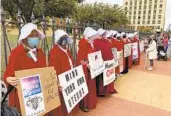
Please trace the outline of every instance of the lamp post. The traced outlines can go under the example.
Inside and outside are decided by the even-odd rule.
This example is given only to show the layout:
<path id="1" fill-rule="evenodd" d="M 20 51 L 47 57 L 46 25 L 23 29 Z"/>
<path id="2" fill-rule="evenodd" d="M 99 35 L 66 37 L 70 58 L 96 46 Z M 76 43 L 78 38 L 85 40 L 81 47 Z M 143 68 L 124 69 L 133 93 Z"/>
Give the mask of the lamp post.
<path id="1" fill-rule="evenodd" d="M 20 36 L 21 30 L 21 22 L 22 24 L 21 18 L 22 20 L 21 13 L 22 13 L 19 7 L 18 9 L 17 18 L 18 24 L 19 34 Z"/>
<path id="2" fill-rule="evenodd" d="M 34 23 L 35 17 L 33 11 L 31 17 L 31 22 Z"/>
<path id="3" fill-rule="evenodd" d="M 69 33 L 69 25 L 70 21 L 68 17 L 66 19 L 66 32 Z"/>
<path id="4" fill-rule="evenodd" d="M 54 38 L 55 34 L 54 32 L 55 30 L 56 20 L 54 16 L 52 18 L 52 28 L 53 34 L 52 38 L 51 47 L 51 49 L 54 44 L 54 40 L 55 36 Z"/>

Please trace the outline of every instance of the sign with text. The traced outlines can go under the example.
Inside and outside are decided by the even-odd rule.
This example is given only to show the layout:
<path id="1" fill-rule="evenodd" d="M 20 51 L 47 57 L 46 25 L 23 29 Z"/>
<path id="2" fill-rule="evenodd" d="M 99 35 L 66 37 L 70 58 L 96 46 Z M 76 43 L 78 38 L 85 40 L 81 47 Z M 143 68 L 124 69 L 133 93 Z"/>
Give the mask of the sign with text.
<path id="1" fill-rule="evenodd" d="M 75 106 L 88 94 L 88 89 L 83 70 L 82 65 L 79 66 L 70 70 L 59 75 L 58 76 L 60 84 L 63 88 L 63 91 L 62 92 L 65 103 L 68 113 L 70 113 Z"/>
<path id="2" fill-rule="evenodd" d="M 116 78 L 115 75 L 115 69 L 114 60 L 109 60 L 104 62 L 105 66 L 105 69 L 103 73 L 103 86 L 105 86 L 113 82 L 114 82 L 115 78 Z"/>
<path id="3" fill-rule="evenodd" d="M 123 72 L 123 50 L 119 51 L 117 53 L 119 64 L 120 72 Z"/>
<path id="4" fill-rule="evenodd" d="M 131 51 L 132 47 L 130 42 L 129 44 L 125 44 L 124 47 L 124 57 L 127 57 L 131 55 Z"/>
<path id="5" fill-rule="evenodd" d="M 132 59 L 134 60 L 138 58 L 138 43 L 136 42 L 137 43 L 132 43 L 133 55 Z"/>
<path id="6" fill-rule="evenodd" d="M 112 52 L 114 59 L 114 65 L 116 68 L 119 64 L 117 54 L 117 49 L 116 48 L 112 48 Z"/>
<path id="7" fill-rule="evenodd" d="M 88 54 L 88 57 L 90 68 L 91 77 L 92 79 L 96 77 L 101 74 L 104 70 L 104 62 L 102 56 L 101 51 L 98 51 L 90 54 Z"/>
<path id="8" fill-rule="evenodd" d="M 139 45 L 140 47 L 140 52 L 142 53 L 144 50 L 144 42 L 142 40 Z"/>
<path id="9" fill-rule="evenodd" d="M 53 67 L 47 67 L 45 68 L 41 68 L 31 69 L 19 71 L 15 71 L 15 75 L 20 81 L 19 85 L 17 87 L 18 91 L 19 101 L 20 103 L 22 116 L 41 116 L 54 109 L 60 106 L 60 102 L 58 88 L 57 82 L 56 73 Z"/>

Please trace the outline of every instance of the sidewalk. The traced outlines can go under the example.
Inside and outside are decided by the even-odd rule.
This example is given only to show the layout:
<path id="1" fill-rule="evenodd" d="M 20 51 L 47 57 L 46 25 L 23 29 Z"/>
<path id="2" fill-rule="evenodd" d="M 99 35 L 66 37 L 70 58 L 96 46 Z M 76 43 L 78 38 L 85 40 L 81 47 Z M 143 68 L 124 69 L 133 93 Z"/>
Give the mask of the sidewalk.
<path id="1" fill-rule="evenodd" d="M 146 71 L 142 68 L 144 68 L 144 55 L 142 55 L 141 58 L 141 62 L 140 66 L 133 66 L 133 67 L 129 72 L 129 74 L 127 74 L 120 78 L 115 82 L 115 88 L 117 89 L 118 93 L 118 94 L 100 98 L 98 98 L 98 103 L 96 109 L 92 110 L 87 113 L 85 113 L 80 110 L 79 111 L 76 115 L 77 116 L 171 116 L 171 64 L 171 60 L 169 61 L 155 61 L 155 69 L 152 71 Z"/>

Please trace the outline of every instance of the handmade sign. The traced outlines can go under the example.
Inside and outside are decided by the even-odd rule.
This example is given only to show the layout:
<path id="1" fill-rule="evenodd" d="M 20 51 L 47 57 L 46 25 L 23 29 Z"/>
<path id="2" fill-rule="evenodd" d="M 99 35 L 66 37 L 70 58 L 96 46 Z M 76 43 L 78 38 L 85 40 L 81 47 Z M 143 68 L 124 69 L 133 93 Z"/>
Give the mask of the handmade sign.
<path id="1" fill-rule="evenodd" d="M 114 82 L 115 78 L 116 78 L 115 75 L 115 66 L 113 61 L 115 60 L 109 60 L 104 62 L 105 66 L 105 69 L 103 73 L 103 86 L 105 86 L 113 82 Z"/>
<path id="2" fill-rule="evenodd" d="M 117 53 L 119 64 L 120 72 L 123 72 L 123 50 L 122 50 L 118 52 Z"/>
<path id="3" fill-rule="evenodd" d="M 88 54 L 88 57 L 90 68 L 91 77 L 92 79 L 101 74 L 104 70 L 104 63 L 103 65 L 104 62 L 102 58 L 102 56 L 101 51 L 97 51 L 99 52 L 93 52 L 95 53 Z"/>
<path id="4" fill-rule="evenodd" d="M 124 57 L 127 57 L 131 55 L 131 51 L 132 47 L 130 42 L 129 44 L 125 44 L 124 47 Z"/>
<path id="5" fill-rule="evenodd" d="M 139 45 L 140 47 L 140 52 L 142 53 L 144 50 L 144 42 L 142 40 Z"/>
<path id="6" fill-rule="evenodd" d="M 134 60 L 138 58 L 138 43 L 136 42 L 134 43 L 132 43 L 133 55 L 132 59 Z"/>
<path id="7" fill-rule="evenodd" d="M 81 65 L 77 67 L 72 69 L 73 70 L 70 70 L 59 75 L 58 76 L 60 84 L 63 88 L 63 91 L 62 92 L 65 103 L 68 113 L 70 113 L 73 108 L 88 94 L 88 89 L 83 70 L 82 65 Z"/>
<path id="8" fill-rule="evenodd" d="M 18 91 L 19 101 L 20 103 L 22 116 L 41 116 L 54 109 L 60 106 L 60 101 L 58 91 L 58 87 L 57 82 L 56 73 L 53 67 L 48 67 L 44 68 L 41 68 L 31 69 L 19 71 L 15 71 L 15 75 L 20 81 L 19 85 L 17 87 Z"/>
<path id="9" fill-rule="evenodd" d="M 116 48 L 112 48 L 112 52 L 114 59 L 114 65 L 116 68 L 119 64 L 117 54 L 117 49 Z"/>

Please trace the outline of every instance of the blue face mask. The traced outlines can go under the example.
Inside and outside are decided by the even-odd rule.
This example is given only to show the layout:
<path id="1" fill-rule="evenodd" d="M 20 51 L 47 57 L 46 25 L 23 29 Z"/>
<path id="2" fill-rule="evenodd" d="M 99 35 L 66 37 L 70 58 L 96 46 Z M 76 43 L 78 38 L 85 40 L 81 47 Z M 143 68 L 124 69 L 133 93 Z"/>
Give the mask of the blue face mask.
<path id="1" fill-rule="evenodd" d="M 36 48 L 38 46 L 39 42 L 39 38 L 35 37 L 31 37 L 33 38 L 28 38 L 28 43 L 29 47 L 34 48 Z"/>

